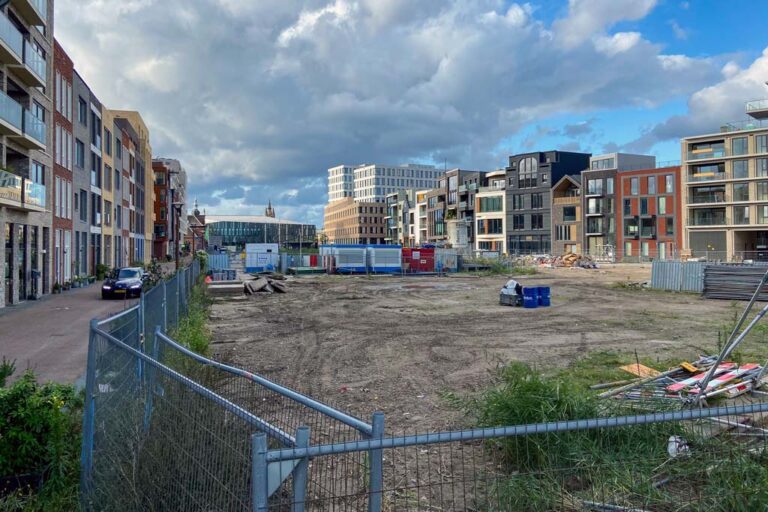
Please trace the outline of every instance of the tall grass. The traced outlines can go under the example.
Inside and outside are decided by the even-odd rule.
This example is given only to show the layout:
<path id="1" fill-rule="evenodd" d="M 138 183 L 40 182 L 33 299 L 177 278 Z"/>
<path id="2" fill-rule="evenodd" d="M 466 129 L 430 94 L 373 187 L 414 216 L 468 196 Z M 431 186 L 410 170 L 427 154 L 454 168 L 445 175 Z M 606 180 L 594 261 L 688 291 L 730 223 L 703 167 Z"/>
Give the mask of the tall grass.
<path id="1" fill-rule="evenodd" d="M 189 298 L 188 309 L 188 314 L 180 319 L 177 328 L 171 333 L 171 337 L 176 341 L 197 353 L 204 356 L 208 356 L 210 349 L 211 334 L 207 324 L 209 309 L 212 302 L 206 293 L 204 286 L 198 284 L 193 288 Z"/>

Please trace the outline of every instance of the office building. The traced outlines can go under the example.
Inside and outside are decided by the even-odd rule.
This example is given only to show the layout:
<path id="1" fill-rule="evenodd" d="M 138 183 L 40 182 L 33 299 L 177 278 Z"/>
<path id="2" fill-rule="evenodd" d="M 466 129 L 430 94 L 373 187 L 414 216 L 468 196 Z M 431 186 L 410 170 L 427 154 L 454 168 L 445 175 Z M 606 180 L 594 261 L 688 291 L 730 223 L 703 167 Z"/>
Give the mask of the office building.
<path id="1" fill-rule="evenodd" d="M 621 171 L 617 174 L 616 233 L 616 261 L 629 262 L 674 259 L 679 258 L 682 246 L 683 230 L 680 221 L 682 209 L 681 177 L 680 166 L 666 166 L 664 167 L 627 171 Z"/>
<path id="2" fill-rule="evenodd" d="M 474 201 L 474 214 L 476 219 L 475 242 L 475 250 L 479 253 L 495 253 L 502 255 L 507 253 L 506 246 L 506 170 L 501 170 L 486 173 L 483 180 L 483 185 L 477 189 Z"/>
<path id="3" fill-rule="evenodd" d="M 386 226 L 384 219 L 386 206 L 386 202 L 362 202 L 349 197 L 327 204 L 324 210 L 324 224 L 323 231 L 328 244 L 385 244 Z"/>
<path id="4" fill-rule="evenodd" d="M 685 203 L 682 212 L 685 232 L 684 241 L 686 252 L 695 257 L 706 257 L 730 261 L 753 260 L 768 261 L 768 125 L 764 121 L 768 116 L 768 100 L 747 103 L 745 112 L 754 119 L 721 125 L 719 132 L 683 138 L 682 143 L 682 174 L 685 188 L 682 198 Z"/>
<path id="5" fill-rule="evenodd" d="M 617 197 L 616 187 L 617 173 L 630 170 L 645 169 L 653 169 L 656 165 L 655 156 L 620 153 L 611 153 L 591 157 L 588 167 L 581 173 L 582 193 L 582 218 L 584 235 L 582 241 L 583 250 L 592 257 L 599 260 L 615 261 L 617 254 L 617 242 L 616 238 L 617 224 L 616 219 Z"/>
<path id="6" fill-rule="evenodd" d="M 356 201 L 365 202 L 385 202 L 386 196 L 399 190 L 410 189 L 424 189 L 437 187 L 438 178 L 444 173 L 430 165 L 409 164 L 396 166 L 388 165 L 368 164 L 355 167 L 353 173 L 353 197 Z"/>
<path id="7" fill-rule="evenodd" d="M 558 151 L 549 151 L 514 155 L 509 157 L 509 165 L 506 170 L 507 251 L 511 254 L 548 254 L 552 251 L 551 236 L 551 186 L 566 175 L 576 175 L 589 166 L 589 154 Z"/>
<path id="8" fill-rule="evenodd" d="M 53 190 L 52 130 L 47 127 L 51 117 L 54 68 L 53 28 L 52 3 L 41 1 L 0 1 L 0 69 L 3 78 L 0 82 L 0 184 L 0 245 L 4 250 L 0 263 L 0 307 L 38 297 L 51 292 L 53 267 L 51 253 Z"/>
<path id="9" fill-rule="evenodd" d="M 220 242 L 220 247 L 234 247 L 238 250 L 244 249 L 246 244 L 253 243 L 259 243 L 278 244 L 280 248 L 296 249 L 313 246 L 316 239 L 316 229 L 314 225 L 266 216 L 249 216 L 209 215 L 204 217 L 206 233 L 206 238 L 212 246 L 214 238 Z"/>
<path id="10" fill-rule="evenodd" d="M 349 197 L 354 197 L 354 166 L 342 165 L 328 169 L 328 201 L 330 202 Z"/>

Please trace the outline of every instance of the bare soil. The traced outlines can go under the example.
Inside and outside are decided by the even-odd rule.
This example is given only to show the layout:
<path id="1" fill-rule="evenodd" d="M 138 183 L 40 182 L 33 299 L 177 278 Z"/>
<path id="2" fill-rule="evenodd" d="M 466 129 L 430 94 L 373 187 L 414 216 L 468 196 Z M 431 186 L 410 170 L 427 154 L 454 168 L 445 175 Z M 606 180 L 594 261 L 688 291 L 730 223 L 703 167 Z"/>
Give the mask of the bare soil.
<path id="1" fill-rule="evenodd" d="M 731 302 L 706 300 L 696 295 L 623 288 L 619 283 L 649 281 L 651 265 L 615 265 L 595 270 L 573 269 L 541 269 L 537 275 L 517 278 L 523 285 L 551 286 L 552 308 L 529 309 L 499 306 L 499 291 L 506 281 L 506 276 L 392 277 L 306 276 L 288 280 L 289 294 L 223 297 L 215 299 L 210 320 L 216 357 L 250 370 L 367 419 L 375 410 L 386 413 L 388 432 L 411 431 L 466 426 L 460 413 L 444 398 L 447 391 L 464 396 L 490 386 L 494 367 L 513 360 L 528 362 L 545 368 L 564 367 L 591 351 L 638 352 L 641 357 L 690 358 L 715 348 L 719 332 L 735 315 Z"/>

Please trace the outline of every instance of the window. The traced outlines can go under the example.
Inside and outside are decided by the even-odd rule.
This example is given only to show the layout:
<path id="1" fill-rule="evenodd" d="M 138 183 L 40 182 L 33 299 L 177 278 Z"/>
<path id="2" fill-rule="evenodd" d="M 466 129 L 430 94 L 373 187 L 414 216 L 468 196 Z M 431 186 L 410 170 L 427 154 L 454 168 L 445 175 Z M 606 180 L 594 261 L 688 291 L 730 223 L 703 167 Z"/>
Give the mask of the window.
<path id="1" fill-rule="evenodd" d="M 105 226 L 111 226 L 112 222 L 112 203 L 109 201 L 104 200 L 104 222 Z"/>
<path id="2" fill-rule="evenodd" d="M 606 182 L 607 186 L 607 194 L 612 195 L 614 194 L 614 178 L 610 177 L 612 178 L 607 178 Z"/>
<path id="3" fill-rule="evenodd" d="M 104 148 L 107 155 L 111 156 L 112 154 L 112 135 L 110 131 L 110 130 L 105 128 L 104 131 Z"/>
<path id="4" fill-rule="evenodd" d="M 631 200 L 629 199 L 624 199 L 623 206 L 623 214 L 626 215 L 631 215 Z"/>
<path id="5" fill-rule="evenodd" d="M 498 196 L 499 197 L 483 197 L 479 199 L 479 212 L 499 212 L 503 211 L 502 204 L 502 197 Z"/>
<path id="6" fill-rule="evenodd" d="M 62 184 L 60 176 L 55 176 L 55 203 L 54 208 L 55 212 L 55 216 L 62 217 L 62 212 L 61 208 L 62 202 Z"/>
<path id="7" fill-rule="evenodd" d="M 691 167 L 691 172 L 689 177 L 689 181 L 697 181 L 720 180 L 725 179 L 725 164 L 721 162 L 722 163 L 697 165 Z"/>
<path id="8" fill-rule="evenodd" d="M 532 194 L 531 197 L 531 208 L 534 209 L 540 209 L 544 207 L 543 204 L 543 194 L 539 193 L 537 194 Z"/>
<path id="9" fill-rule="evenodd" d="M 667 213 L 666 210 L 666 196 L 662 196 L 658 198 L 658 205 L 657 214 L 660 215 L 664 215 Z"/>
<path id="10" fill-rule="evenodd" d="M 166 210 L 165 208 L 161 208 L 160 211 L 160 220 L 166 220 L 167 215 Z M 362 223 L 366 223 L 367 221 L 366 217 L 363 217 L 362 219 Z"/>
<path id="11" fill-rule="evenodd" d="M 614 158 L 608 158 L 604 159 L 596 160 L 592 161 L 591 167 L 593 170 L 604 169 L 611 169 L 615 167 L 615 162 Z"/>
<path id="12" fill-rule="evenodd" d="M 589 198 L 587 204 L 587 214 L 603 214 L 602 206 L 602 202 L 597 198 Z"/>
<path id="13" fill-rule="evenodd" d="M 512 199 L 513 199 L 513 205 L 512 209 L 515 210 L 520 210 L 524 209 L 524 196 L 522 195 L 514 195 Z"/>
<path id="14" fill-rule="evenodd" d="M 73 199 L 72 188 L 72 184 L 69 180 L 66 183 L 66 218 L 72 220 L 72 203 Z"/>
<path id="15" fill-rule="evenodd" d="M 587 233 L 596 234 L 603 233 L 603 217 L 588 217 L 587 220 Z"/>
<path id="16" fill-rule="evenodd" d="M 666 217 L 665 228 L 665 232 L 666 236 L 674 236 L 674 227 L 675 223 L 674 221 L 674 217 Z"/>
<path id="17" fill-rule="evenodd" d="M 748 178 L 748 160 L 735 160 L 732 162 L 733 176 L 734 179 Z"/>
<path id="18" fill-rule="evenodd" d="M 103 181 L 104 187 L 107 191 L 111 191 L 112 189 L 112 170 L 110 166 L 106 165 L 104 165 L 104 179 Z"/>
<path id="19" fill-rule="evenodd" d="M 33 100 L 31 107 L 31 112 L 34 117 L 44 122 L 45 122 L 46 118 L 46 112 L 44 107 L 38 102 Z"/>
<path id="20" fill-rule="evenodd" d="M 115 150 L 116 158 L 118 159 L 122 159 L 122 144 L 120 139 L 116 137 L 115 142 Z"/>
<path id="21" fill-rule="evenodd" d="M 768 224 L 768 205 L 761 205 L 759 206 L 758 207 L 758 224 Z"/>
<path id="22" fill-rule="evenodd" d="M 627 237 L 637 237 L 639 229 L 637 217 L 631 217 L 633 218 L 628 218 L 624 220 L 624 235 Z"/>
<path id="23" fill-rule="evenodd" d="M 654 176 L 648 176 L 647 179 L 648 195 L 655 195 L 656 193 L 656 177 Z"/>
<path id="24" fill-rule="evenodd" d="M 748 153 L 748 141 L 747 137 L 737 137 L 732 139 L 732 155 L 744 155 Z"/>
<path id="25" fill-rule="evenodd" d="M 734 206 L 734 224 L 749 224 L 749 206 Z"/>
<path id="26" fill-rule="evenodd" d="M 656 217 L 652 217 L 650 218 L 640 218 L 640 236 L 644 238 L 651 238 L 655 236 L 656 229 L 655 223 Z"/>
<path id="27" fill-rule="evenodd" d="M 574 206 L 568 206 L 563 208 L 563 220 L 566 222 L 572 222 L 577 220 L 576 217 L 576 207 Z"/>
<path id="28" fill-rule="evenodd" d="M 639 178 L 635 177 L 630 178 L 630 194 L 633 195 L 638 195 L 639 191 Z"/>
<path id="29" fill-rule="evenodd" d="M 641 256 L 645 257 L 649 257 L 649 243 L 647 242 L 642 242 L 641 245 Z"/>
<path id="30" fill-rule="evenodd" d="M 592 180 L 588 180 L 588 195 L 602 195 L 603 191 L 603 183 L 602 179 L 594 179 Z"/>
<path id="31" fill-rule="evenodd" d="M 115 168 L 114 175 L 114 180 L 115 190 L 118 191 L 121 189 L 121 179 L 119 171 Z"/>
<path id="32" fill-rule="evenodd" d="M 733 186 L 733 201 L 739 202 L 740 201 L 749 201 L 749 183 L 735 183 Z"/>
<path id="33" fill-rule="evenodd" d="M 87 222 L 88 218 L 88 195 L 86 191 L 81 189 L 80 191 L 79 210 L 79 217 L 82 222 Z"/>
<path id="34" fill-rule="evenodd" d="M 648 198 L 641 198 L 640 201 L 640 214 L 643 215 L 647 215 L 648 213 Z"/>
<path id="35" fill-rule="evenodd" d="M 518 166 L 518 188 L 533 188 L 537 186 L 538 161 L 532 157 L 521 159 Z"/>
<path id="36" fill-rule="evenodd" d="M 88 114 L 88 110 L 87 103 L 82 97 L 78 97 L 78 121 L 83 125 L 87 126 Z"/>
<path id="37" fill-rule="evenodd" d="M 524 215 L 514 215 L 513 218 L 513 230 L 521 230 L 525 229 L 524 224 Z"/>
<path id="38" fill-rule="evenodd" d="M 768 153 L 768 135 L 756 135 L 755 138 L 755 153 Z"/>
<path id="39" fill-rule="evenodd" d="M 535 214 L 531 216 L 531 229 L 544 229 L 543 215 L 541 214 Z"/>
<path id="40" fill-rule="evenodd" d="M 91 152 L 91 185 L 95 187 L 100 188 L 102 184 L 101 169 L 101 158 L 95 153 Z"/>
<path id="41" fill-rule="evenodd" d="M 569 225 L 557 225 L 555 230 L 556 232 L 556 240 L 561 241 L 569 241 L 573 240 L 571 234 L 573 231 L 573 226 Z"/>
<path id="42" fill-rule="evenodd" d="M 29 178 L 34 182 L 45 186 L 45 167 L 40 163 L 36 161 L 32 160 L 30 166 L 30 174 Z"/>
<path id="43" fill-rule="evenodd" d="M 755 160 L 756 170 L 756 176 L 761 177 L 768 177 L 768 159 L 764 158 L 759 158 Z"/>
<path id="44" fill-rule="evenodd" d="M 665 178 L 665 191 L 666 193 L 670 193 L 674 192 L 674 175 L 666 175 Z"/>
<path id="45" fill-rule="evenodd" d="M 625 242 L 624 252 L 624 256 L 631 256 L 632 254 L 632 243 L 630 242 Z"/>
<path id="46" fill-rule="evenodd" d="M 76 138 L 75 147 L 75 164 L 77 167 L 84 168 L 85 166 L 85 147 L 83 142 Z"/>

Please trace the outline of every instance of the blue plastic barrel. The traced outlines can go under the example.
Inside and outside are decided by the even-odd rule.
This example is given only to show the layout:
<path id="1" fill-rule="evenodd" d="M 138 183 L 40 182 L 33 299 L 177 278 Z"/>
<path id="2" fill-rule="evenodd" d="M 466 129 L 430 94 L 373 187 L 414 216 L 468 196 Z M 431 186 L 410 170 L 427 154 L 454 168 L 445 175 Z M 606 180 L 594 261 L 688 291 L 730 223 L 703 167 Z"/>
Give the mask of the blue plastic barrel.
<path id="1" fill-rule="evenodd" d="M 534 287 L 529 287 L 527 288 L 523 288 L 523 306 L 530 309 L 538 307 L 538 288 Z"/>
<path id="2" fill-rule="evenodd" d="M 549 307 L 551 303 L 551 295 L 550 287 L 538 287 L 538 305 L 544 307 Z"/>

